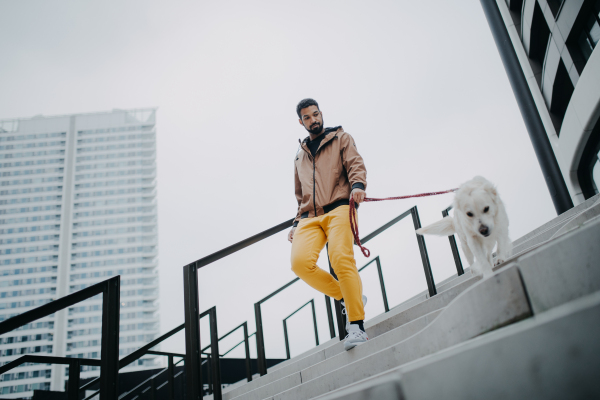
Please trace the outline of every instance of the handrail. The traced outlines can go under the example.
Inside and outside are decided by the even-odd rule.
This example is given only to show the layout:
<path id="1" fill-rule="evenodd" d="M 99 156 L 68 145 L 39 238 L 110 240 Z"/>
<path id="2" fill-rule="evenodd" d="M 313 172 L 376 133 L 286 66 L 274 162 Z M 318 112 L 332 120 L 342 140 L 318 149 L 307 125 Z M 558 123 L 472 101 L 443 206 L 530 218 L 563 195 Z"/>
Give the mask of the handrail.
<path id="1" fill-rule="evenodd" d="M 464 271 L 457 245 L 456 240 L 454 235 L 448 236 L 454 260 L 457 271 L 458 276 L 463 275 Z M 452 205 L 441 212 L 444 218 L 449 216 L 449 212 L 453 207 Z"/>
<path id="2" fill-rule="evenodd" d="M 112 400 L 118 397 L 118 361 L 120 302 L 120 276 L 114 277 L 58 299 L 46 304 L 8 319 L 0 323 L 0 335 L 7 333 L 31 322 L 55 313 L 99 294 L 103 295 L 102 310 L 101 359 L 93 362 L 88 359 L 71 359 L 59 357 L 31 356 L 24 356 L 42 360 L 46 363 L 51 360 L 61 364 L 67 363 L 73 367 L 69 369 L 69 383 L 67 392 L 69 400 L 79 400 L 80 365 L 89 365 L 98 362 L 100 366 L 100 400 Z M 14 361 L 4 366 L 6 371 L 15 367 Z M 22 356 L 18 361 L 24 362 Z"/>
<path id="3" fill-rule="evenodd" d="M 312 308 L 312 312 L 314 329 L 316 346 L 320 345 L 319 344 L 318 333 L 315 307 L 314 303 L 314 298 L 301 306 L 285 318 L 282 320 L 283 324 L 285 343 L 286 353 L 287 359 L 290 359 L 290 352 L 288 336 L 287 327 L 287 320 L 309 304 L 311 304 Z"/>
<path id="4" fill-rule="evenodd" d="M 225 356 L 236 348 L 241 344 L 245 342 L 245 340 L 242 340 L 242 341 L 238 343 L 222 355 L 223 358 Z M 248 335 L 248 339 L 256 334 L 256 332 L 253 333 Z"/>
<path id="5" fill-rule="evenodd" d="M 198 269 L 236 252 L 250 246 L 251 245 L 282 231 L 287 228 L 292 226 L 294 219 L 290 219 L 264 231 L 225 248 L 193 262 L 187 265 L 194 265 Z"/>
<path id="6" fill-rule="evenodd" d="M 1 375 L 14 368 L 15 368 L 24 363 L 56 364 L 71 365 L 77 363 L 88 366 L 101 366 L 101 361 L 97 359 L 79 358 L 73 358 L 52 356 L 34 355 L 24 355 L 0 367 L 0 375 Z"/>

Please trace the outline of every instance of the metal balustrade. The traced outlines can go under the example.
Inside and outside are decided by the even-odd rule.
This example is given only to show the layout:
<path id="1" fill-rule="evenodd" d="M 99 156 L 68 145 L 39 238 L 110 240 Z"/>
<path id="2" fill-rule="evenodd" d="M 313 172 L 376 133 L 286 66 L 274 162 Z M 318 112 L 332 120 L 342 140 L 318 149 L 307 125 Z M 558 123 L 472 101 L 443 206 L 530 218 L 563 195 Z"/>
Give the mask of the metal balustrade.
<path id="1" fill-rule="evenodd" d="M 256 331 L 249 335 L 246 321 L 219 338 L 217 328 L 216 307 L 199 313 L 198 270 L 203 267 L 291 227 L 293 218 L 258 234 L 196 261 L 184 266 L 184 300 L 185 322 L 179 326 L 119 360 L 118 355 L 119 344 L 120 276 L 114 277 L 12 318 L 0 323 L 0 335 L 99 294 L 103 294 L 101 353 L 101 359 L 66 358 L 31 355 L 23 356 L 0 367 L 0 375 L 25 362 L 56 363 L 69 365 L 69 378 L 67 390 L 69 400 L 79 399 L 81 390 L 89 390 L 99 384 L 99 389 L 86 398 L 91 399 L 99 394 L 101 400 L 110 399 L 129 400 L 148 393 L 152 398 L 166 388 L 169 399 L 174 399 L 174 379 L 184 374 L 186 399 L 199 400 L 205 393 L 202 381 L 202 365 L 207 364 L 210 378 L 209 389 L 215 400 L 222 399 L 220 364 L 219 359 L 245 343 L 247 380 L 252 381 L 249 338 L 256 335 L 258 373 L 265 375 L 267 371 L 261 309 L 261 304 L 283 291 L 300 279 L 296 278 L 254 304 L 256 325 Z M 151 354 L 168 357 L 168 366 L 125 393 L 118 395 L 118 371 L 147 354 Z M 181 330 L 185 330 L 186 353 L 182 354 L 153 351 L 152 348 Z M 415 230 L 421 227 L 416 205 L 364 237 L 360 241 L 365 244 L 411 214 Z M 435 296 L 437 292 L 431 269 L 424 238 L 415 234 L 430 297 Z M 244 339 L 223 354 L 219 354 L 219 342 L 239 329 L 243 329 Z M 79 374 L 81 365 L 100 366 L 100 376 L 79 387 Z M 360 268 L 359 272 L 375 262 L 378 272 L 385 312 L 389 310 L 380 257 L 376 256 Z M 290 358 L 286 321 L 302 308 L 311 303 L 316 344 L 319 345 L 314 299 L 312 299 L 283 320 L 287 357 Z M 202 348 L 200 337 L 200 317 L 209 316 L 210 330 L 210 345 Z M 340 340 L 345 337 L 345 322 L 341 312 L 341 303 L 335 300 L 335 311 Z M 330 335 L 335 338 L 335 327 L 331 299 L 325 296 Z M 454 237 L 449 237 L 458 275 L 464 274 Z M 183 361 L 186 371 L 175 374 L 174 367 Z M 441 212 L 444 216 L 448 215 L 449 208 Z M 182 359 L 174 363 L 175 357 Z M 330 272 L 335 276 L 330 264 Z M 205 352 L 210 348 L 210 353 Z"/>
<path id="2" fill-rule="evenodd" d="M 0 322 L 0 335 L 4 334 L 34 321 L 50 315 L 100 294 L 103 298 L 102 309 L 101 360 L 93 359 L 57 357 L 50 357 L 38 355 L 25 355 L 0 367 L 0 375 L 26 362 L 66 364 L 70 366 L 69 371 L 69 380 L 67 394 L 69 400 L 79 400 L 79 390 L 80 365 L 100 366 L 100 376 L 97 380 L 100 386 L 100 400 L 112 400 L 118 398 L 118 379 L 119 361 L 118 357 L 119 345 L 120 289 L 120 275 L 78 291 L 34 309 Z"/>

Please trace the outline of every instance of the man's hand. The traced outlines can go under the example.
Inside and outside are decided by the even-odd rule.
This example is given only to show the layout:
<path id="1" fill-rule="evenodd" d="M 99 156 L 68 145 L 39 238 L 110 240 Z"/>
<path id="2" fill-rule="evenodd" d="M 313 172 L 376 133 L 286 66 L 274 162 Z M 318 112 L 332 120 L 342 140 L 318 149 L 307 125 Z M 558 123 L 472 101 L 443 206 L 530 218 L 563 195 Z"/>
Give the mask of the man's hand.
<path id="1" fill-rule="evenodd" d="M 289 233 L 288 235 L 288 239 L 291 243 L 293 242 L 293 238 L 296 227 L 292 227 L 292 228 Z"/>
<path id="2" fill-rule="evenodd" d="M 366 192 L 363 190 L 359 188 L 354 188 L 356 189 L 353 189 L 350 195 L 350 198 L 353 198 L 355 203 L 358 204 L 364 201 L 364 200 L 366 196 Z"/>

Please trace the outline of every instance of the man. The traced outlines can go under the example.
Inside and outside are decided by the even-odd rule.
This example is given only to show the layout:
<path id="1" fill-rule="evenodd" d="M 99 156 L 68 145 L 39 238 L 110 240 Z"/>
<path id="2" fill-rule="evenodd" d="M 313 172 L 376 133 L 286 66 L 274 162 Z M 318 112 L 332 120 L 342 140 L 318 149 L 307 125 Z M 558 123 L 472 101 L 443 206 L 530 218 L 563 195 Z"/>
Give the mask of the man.
<path id="1" fill-rule="evenodd" d="M 346 329 L 348 333 L 344 347 L 348 350 L 367 341 L 368 337 L 363 326 L 365 297 L 362 293 L 362 282 L 356 266 L 353 250 L 354 241 L 349 222 L 349 200 L 352 195 L 356 204 L 363 202 L 366 195 L 366 169 L 352 137 L 340 127 L 324 128 L 323 115 L 314 99 L 303 99 L 297 106 L 299 121 L 310 135 L 301 142 L 301 146 L 295 158 L 295 192 L 299 207 L 293 226 L 287 238 L 292 244 L 291 260 L 293 272 L 313 288 L 337 300 L 342 300 L 343 312 L 346 316 Z M 326 243 L 328 243 L 329 257 L 338 280 L 315 264 Z"/>

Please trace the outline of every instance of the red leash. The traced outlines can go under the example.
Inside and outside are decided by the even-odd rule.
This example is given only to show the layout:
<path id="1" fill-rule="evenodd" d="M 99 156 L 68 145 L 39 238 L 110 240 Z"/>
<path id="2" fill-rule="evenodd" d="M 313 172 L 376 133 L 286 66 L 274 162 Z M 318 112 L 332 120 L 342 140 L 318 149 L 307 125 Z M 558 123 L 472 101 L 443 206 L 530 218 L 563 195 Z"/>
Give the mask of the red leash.
<path id="1" fill-rule="evenodd" d="M 351 197 L 350 202 L 349 215 L 351 228 L 354 238 L 355 242 L 360 248 L 362 252 L 365 257 L 370 257 L 370 252 L 367 248 L 363 247 L 361 243 L 359 238 L 358 225 L 356 218 L 356 208 L 355 203 L 353 197 Z M 383 198 L 365 198 L 363 202 L 369 202 L 391 200 L 395 200 L 411 198 L 423 197 L 432 196 L 450 193 L 455 191 L 459 189 L 457 188 L 444 191 L 425 193 L 413 195 L 395 197 Z"/>

